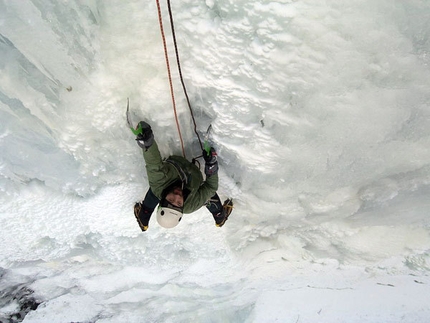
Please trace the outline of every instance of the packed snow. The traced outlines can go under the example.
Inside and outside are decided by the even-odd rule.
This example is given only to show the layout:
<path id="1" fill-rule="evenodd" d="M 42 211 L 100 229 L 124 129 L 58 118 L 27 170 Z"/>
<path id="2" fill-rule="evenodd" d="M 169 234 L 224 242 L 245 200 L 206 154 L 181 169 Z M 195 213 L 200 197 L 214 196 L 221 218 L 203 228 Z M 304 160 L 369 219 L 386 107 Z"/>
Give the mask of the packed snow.
<path id="1" fill-rule="evenodd" d="M 430 322 L 430 268 L 430 1 L 366 0 L 351 1 L 283 0 L 274 2 L 247 0 L 174 1 L 172 7 L 182 72 L 201 137 L 212 124 L 209 140 L 219 153 L 221 198 L 233 197 L 236 207 L 224 227 L 218 229 L 206 208 L 186 216 L 175 229 L 163 229 L 152 218 L 147 232 L 141 233 L 133 214 L 133 203 L 142 200 L 148 188 L 143 155 L 126 123 L 125 110 L 128 97 L 134 123 L 144 120 L 150 123 L 163 156 L 182 153 L 175 121 L 155 1 L 86 0 L 0 0 L 0 219 L 0 322 L 93 322 L 102 323 L 125 322 Z M 178 74 L 166 2 L 160 2 L 180 124 L 188 159 L 201 154 Z"/>

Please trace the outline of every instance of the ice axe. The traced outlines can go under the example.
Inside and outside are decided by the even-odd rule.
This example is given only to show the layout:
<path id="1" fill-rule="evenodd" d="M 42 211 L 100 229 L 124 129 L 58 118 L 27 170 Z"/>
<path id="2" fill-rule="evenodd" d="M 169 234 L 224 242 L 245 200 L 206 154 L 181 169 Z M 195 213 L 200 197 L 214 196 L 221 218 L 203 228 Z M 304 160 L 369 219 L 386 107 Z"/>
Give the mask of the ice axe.
<path id="1" fill-rule="evenodd" d="M 204 141 L 203 148 L 209 156 L 211 148 L 209 144 L 209 135 L 211 128 L 212 130 L 212 125 L 210 124 L 208 128 L 204 137 Z"/>
<path id="2" fill-rule="evenodd" d="M 133 133 L 133 134 L 137 136 L 143 132 L 143 130 L 140 124 L 138 124 L 137 128 L 134 127 L 131 120 L 129 109 L 129 98 L 127 98 L 127 102 L 126 117 L 127 123 L 129 127 Z"/>

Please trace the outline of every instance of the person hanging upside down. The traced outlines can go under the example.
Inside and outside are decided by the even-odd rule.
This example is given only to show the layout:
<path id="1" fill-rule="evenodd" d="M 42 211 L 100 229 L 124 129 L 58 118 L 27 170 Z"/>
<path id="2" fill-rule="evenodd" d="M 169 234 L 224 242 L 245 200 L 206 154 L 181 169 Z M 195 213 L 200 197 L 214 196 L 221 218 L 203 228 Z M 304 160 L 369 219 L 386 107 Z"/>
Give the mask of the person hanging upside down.
<path id="1" fill-rule="evenodd" d="M 228 218 L 232 210 L 232 200 L 228 199 L 222 204 L 217 192 L 218 186 L 218 166 L 216 150 L 211 146 L 210 153 L 203 149 L 203 155 L 205 162 L 205 170 L 206 180 L 203 180 L 202 174 L 197 166 L 181 156 L 171 156 L 163 161 L 161 156 L 150 125 L 142 120 L 137 126 L 143 130 L 136 138 L 137 144 L 142 148 L 150 187 L 145 196 L 144 200 L 135 204 L 134 213 L 142 232 L 148 229 L 150 218 L 157 205 L 157 221 L 163 228 L 173 228 L 181 221 L 183 214 L 189 214 L 205 206 L 213 216 L 216 226 L 222 227 Z"/>

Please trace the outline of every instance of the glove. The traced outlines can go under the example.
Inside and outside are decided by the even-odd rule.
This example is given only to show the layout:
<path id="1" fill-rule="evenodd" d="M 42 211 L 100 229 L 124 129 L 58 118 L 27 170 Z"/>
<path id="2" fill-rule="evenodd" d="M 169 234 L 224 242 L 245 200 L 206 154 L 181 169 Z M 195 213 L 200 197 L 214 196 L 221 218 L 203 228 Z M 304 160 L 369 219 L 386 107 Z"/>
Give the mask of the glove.
<path id="1" fill-rule="evenodd" d="M 203 157 L 205 161 L 205 173 L 207 176 L 211 176 L 217 174 L 218 170 L 217 154 L 214 148 L 212 146 L 209 153 L 205 150 L 203 150 Z"/>
<path id="2" fill-rule="evenodd" d="M 153 133 L 150 125 L 144 121 L 140 121 L 137 127 L 137 129 L 141 128 L 142 132 L 141 133 L 137 135 L 136 140 L 138 145 L 143 149 L 147 149 L 152 146 L 154 139 Z"/>

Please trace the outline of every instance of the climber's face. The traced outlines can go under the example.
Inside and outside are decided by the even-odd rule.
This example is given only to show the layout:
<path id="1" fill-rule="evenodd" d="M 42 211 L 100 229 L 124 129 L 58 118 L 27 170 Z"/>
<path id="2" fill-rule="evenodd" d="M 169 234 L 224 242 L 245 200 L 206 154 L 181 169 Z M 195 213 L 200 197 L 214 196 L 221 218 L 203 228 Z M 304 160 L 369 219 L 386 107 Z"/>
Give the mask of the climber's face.
<path id="1" fill-rule="evenodd" d="M 183 206 L 184 201 L 183 198 L 183 193 L 181 188 L 174 188 L 171 192 L 167 194 L 165 199 L 171 204 L 177 207 L 178 207 L 182 208 Z"/>

